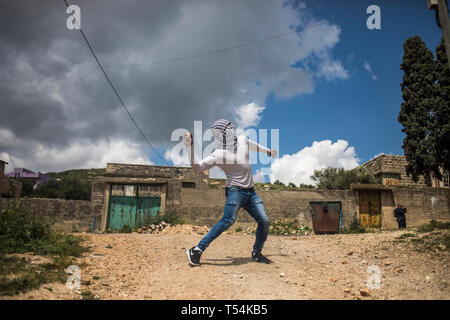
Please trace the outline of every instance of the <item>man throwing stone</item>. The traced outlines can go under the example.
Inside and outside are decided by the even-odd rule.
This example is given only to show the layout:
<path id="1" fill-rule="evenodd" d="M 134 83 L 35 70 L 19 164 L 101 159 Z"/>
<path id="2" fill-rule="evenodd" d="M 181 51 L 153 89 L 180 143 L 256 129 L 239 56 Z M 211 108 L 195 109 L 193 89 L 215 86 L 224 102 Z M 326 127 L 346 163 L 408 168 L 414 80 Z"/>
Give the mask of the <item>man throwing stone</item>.
<path id="1" fill-rule="evenodd" d="M 245 209 L 256 221 L 258 225 L 256 232 L 256 238 L 251 257 L 255 262 L 269 263 L 273 262 L 261 254 L 261 252 L 268 234 L 269 222 L 262 200 L 255 192 L 251 166 L 249 159 L 249 151 L 263 152 L 274 158 L 276 157 L 276 150 L 271 150 L 252 141 L 243 135 L 237 135 L 233 124 L 229 120 L 221 119 L 214 122 L 211 127 L 216 143 L 216 149 L 211 155 L 200 161 L 196 161 L 193 148 L 193 140 L 191 132 L 186 133 L 184 141 L 187 147 L 192 168 L 196 171 L 203 171 L 211 168 L 216 165 L 225 172 L 227 178 L 225 192 L 226 200 L 224 208 L 224 214 L 221 220 L 214 225 L 200 242 L 194 247 L 186 251 L 190 264 L 196 266 L 200 265 L 200 259 L 202 254 L 209 244 L 233 224 L 241 207 Z"/>

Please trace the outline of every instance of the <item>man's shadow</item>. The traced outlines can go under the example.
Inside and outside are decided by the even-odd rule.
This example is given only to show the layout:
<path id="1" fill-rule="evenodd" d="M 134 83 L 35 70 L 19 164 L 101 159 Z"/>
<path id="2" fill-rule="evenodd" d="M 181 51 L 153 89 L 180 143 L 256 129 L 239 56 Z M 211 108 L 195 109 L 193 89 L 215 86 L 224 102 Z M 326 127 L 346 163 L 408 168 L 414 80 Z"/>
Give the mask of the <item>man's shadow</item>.
<path id="1" fill-rule="evenodd" d="M 230 257 L 232 258 L 218 259 L 205 259 L 204 262 L 201 262 L 202 265 L 223 266 L 236 266 L 243 265 L 249 263 L 257 263 L 250 257 Z M 267 254 L 266 257 L 279 256 L 288 256 L 285 254 L 275 254 L 273 255 Z M 275 260 L 274 263 L 276 263 Z"/>

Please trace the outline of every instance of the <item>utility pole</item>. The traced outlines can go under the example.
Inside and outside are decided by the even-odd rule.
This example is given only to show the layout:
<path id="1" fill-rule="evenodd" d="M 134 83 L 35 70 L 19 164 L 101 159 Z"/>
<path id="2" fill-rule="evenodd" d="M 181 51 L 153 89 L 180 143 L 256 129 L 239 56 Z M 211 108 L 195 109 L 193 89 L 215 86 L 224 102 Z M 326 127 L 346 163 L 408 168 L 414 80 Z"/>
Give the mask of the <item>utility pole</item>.
<path id="1" fill-rule="evenodd" d="M 427 0 L 428 8 L 436 10 L 436 22 L 438 26 L 442 29 L 443 37 L 445 45 L 447 57 L 450 66 L 450 14 L 448 4 L 448 0 Z"/>

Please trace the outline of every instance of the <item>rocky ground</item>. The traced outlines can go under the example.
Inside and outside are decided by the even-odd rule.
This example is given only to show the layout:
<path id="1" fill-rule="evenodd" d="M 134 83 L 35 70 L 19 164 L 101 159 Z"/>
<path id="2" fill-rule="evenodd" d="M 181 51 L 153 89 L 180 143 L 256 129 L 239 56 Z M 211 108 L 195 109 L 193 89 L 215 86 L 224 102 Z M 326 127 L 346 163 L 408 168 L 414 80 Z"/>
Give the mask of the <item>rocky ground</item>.
<path id="1" fill-rule="evenodd" d="M 250 260 L 250 252 L 254 239 L 254 235 L 239 233 L 222 234 L 203 254 L 201 267 L 188 266 L 185 250 L 194 245 L 202 238 L 203 228 L 192 229 L 186 226 L 181 226 L 170 231 L 169 227 L 159 234 L 82 234 L 91 250 L 76 262 L 81 268 L 81 287 L 79 291 L 67 289 L 63 283 L 45 284 L 39 289 L 4 299 L 78 299 L 85 297 L 104 299 L 450 299 L 449 276 L 449 251 L 444 248 L 434 250 L 416 251 L 410 242 L 398 242 L 398 237 L 410 231 L 393 231 L 359 234 L 279 236 L 269 236 L 263 252 L 276 263 L 269 265 L 259 264 Z M 380 272 L 380 289 L 366 287 L 369 278 L 376 287 L 376 274 L 370 273 L 370 269 Z"/>

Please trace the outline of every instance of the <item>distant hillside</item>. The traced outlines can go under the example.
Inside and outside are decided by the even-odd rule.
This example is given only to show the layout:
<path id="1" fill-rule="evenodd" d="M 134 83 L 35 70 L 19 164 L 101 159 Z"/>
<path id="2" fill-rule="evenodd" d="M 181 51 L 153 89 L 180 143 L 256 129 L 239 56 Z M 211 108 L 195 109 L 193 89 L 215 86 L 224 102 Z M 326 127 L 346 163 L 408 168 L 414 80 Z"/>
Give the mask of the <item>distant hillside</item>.
<path id="1" fill-rule="evenodd" d="M 22 197 L 39 198 L 57 198 L 71 200 L 90 200 L 92 182 L 94 178 L 106 174 L 106 168 L 102 168 L 100 169 L 80 169 L 68 170 L 60 172 L 47 172 L 46 175 L 56 178 L 44 184 L 37 189 L 33 189 L 34 181 L 22 179 Z"/>
<path id="2" fill-rule="evenodd" d="M 92 182 L 92 181 L 95 177 L 104 175 L 106 173 L 106 169 L 105 168 L 101 168 L 97 169 L 92 168 L 90 169 L 78 169 L 68 170 L 60 172 L 51 172 L 45 173 L 48 175 L 56 179 L 62 179 L 60 180 L 69 179 L 77 179 L 81 181 L 88 182 Z"/>

